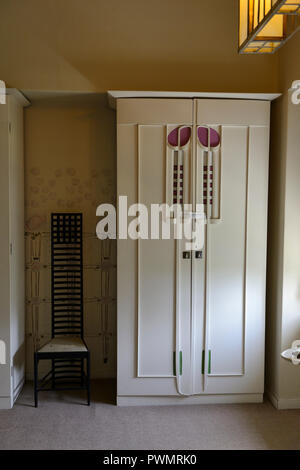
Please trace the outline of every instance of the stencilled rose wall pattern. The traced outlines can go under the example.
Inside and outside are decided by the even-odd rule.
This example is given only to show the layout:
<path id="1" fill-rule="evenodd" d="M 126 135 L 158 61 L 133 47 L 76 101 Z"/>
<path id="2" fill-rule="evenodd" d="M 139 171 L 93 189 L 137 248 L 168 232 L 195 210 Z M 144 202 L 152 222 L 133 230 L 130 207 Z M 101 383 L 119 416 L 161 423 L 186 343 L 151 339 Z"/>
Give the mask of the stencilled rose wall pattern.
<path id="1" fill-rule="evenodd" d="M 96 236 L 96 207 L 102 203 L 115 203 L 116 183 L 115 129 L 113 112 L 107 106 L 105 96 L 98 96 L 97 99 L 91 97 L 66 99 L 55 98 L 33 102 L 33 106 L 25 112 L 25 197 L 26 289 L 26 324 L 27 378 L 31 379 L 33 375 L 33 351 L 48 341 L 51 336 L 51 281 L 50 232 L 50 216 L 52 212 L 82 212 L 84 227 L 83 246 L 84 252 L 84 323 L 85 339 L 91 351 L 92 376 L 95 378 L 115 376 L 116 368 L 116 243 L 110 240 L 100 241 Z"/>

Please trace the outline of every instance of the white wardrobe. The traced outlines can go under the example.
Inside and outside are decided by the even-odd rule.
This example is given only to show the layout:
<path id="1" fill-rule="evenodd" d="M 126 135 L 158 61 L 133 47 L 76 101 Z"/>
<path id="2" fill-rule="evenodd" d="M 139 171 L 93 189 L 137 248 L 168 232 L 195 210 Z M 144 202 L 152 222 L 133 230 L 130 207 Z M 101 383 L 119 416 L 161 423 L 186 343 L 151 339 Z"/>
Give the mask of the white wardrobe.
<path id="1" fill-rule="evenodd" d="M 1 206 L 0 227 L 0 237 L 1 241 L 0 250 L 0 296 L 1 300 L 0 315 L 0 332 L 1 350 L 3 354 L 3 344 L 5 344 L 5 358 L 1 353 L 0 370 L 0 408 L 11 408 L 24 383 L 25 375 L 25 267 L 24 240 L 24 154 L 23 107 L 30 104 L 18 90 L 9 90 L 6 99 L 6 104 L 0 104 L 0 202 Z"/>
<path id="2" fill-rule="evenodd" d="M 185 240 L 118 239 L 118 370 L 117 403 L 123 405 L 261 402 L 264 391 L 265 293 L 270 103 L 267 99 L 201 99 L 119 98 L 117 102 L 118 196 L 128 196 L 128 204 L 143 203 L 150 208 L 150 204 L 191 204 L 190 217 L 196 220 L 201 206 L 207 219 L 204 229 L 204 245 L 202 249 L 186 250 Z"/>

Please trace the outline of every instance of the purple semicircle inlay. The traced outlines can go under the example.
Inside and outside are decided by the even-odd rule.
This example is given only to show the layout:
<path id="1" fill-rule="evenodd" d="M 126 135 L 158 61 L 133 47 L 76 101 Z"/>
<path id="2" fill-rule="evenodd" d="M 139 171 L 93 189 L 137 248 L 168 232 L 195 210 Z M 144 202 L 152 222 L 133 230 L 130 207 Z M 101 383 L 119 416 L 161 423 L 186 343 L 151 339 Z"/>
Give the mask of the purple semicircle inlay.
<path id="1" fill-rule="evenodd" d="M 191 136 L 191 130 L 189 127 L 185 127 L 180 129 L 180 147 L 183 147 L 188 144 L 189 141 Z M 168 136 L 168 143 L 173 147 L 178 147 L 178 133 L 180 128 L 175 128 Z"/>
<path id="2" fill-rule="evenodd" d="M 199 127 L 198 130 L 198 137 L 199 141 L 204 147 L 208 147 L 208 128 L 204 127 Z M 218 132 L 211 128 L 210 129 L 210 146 L 213 148 L 217 147 L 220 143 L 220 136 Z"/>

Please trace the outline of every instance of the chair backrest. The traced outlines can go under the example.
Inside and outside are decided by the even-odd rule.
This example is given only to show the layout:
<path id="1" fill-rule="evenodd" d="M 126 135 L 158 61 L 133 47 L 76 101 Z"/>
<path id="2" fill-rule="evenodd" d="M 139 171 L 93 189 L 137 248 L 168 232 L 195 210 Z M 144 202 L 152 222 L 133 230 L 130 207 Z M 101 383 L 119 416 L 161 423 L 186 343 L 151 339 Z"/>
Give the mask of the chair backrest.
<path id="1" fill-rule="evenodd" d="M 52 337 L 66 335 L 79 336 L 83 339 L 83 272 L 82 239 L 82 213 L 53 213 L 51 216 L 51 275 L 52 287 L 51 291 L 52 303 Z"/>

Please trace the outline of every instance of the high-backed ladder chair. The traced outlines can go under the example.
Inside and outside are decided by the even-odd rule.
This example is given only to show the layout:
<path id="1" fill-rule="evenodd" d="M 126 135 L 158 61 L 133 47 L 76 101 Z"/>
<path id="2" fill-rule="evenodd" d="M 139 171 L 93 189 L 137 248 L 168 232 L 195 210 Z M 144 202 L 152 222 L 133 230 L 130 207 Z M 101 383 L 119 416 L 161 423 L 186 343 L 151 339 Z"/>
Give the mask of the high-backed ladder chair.
<path id="1" fill-rule="evenodd" d="M 83 334 L 83 267 L 82 244 L 82 213 L 53 213 L 51 217 L 51 272 L 52 286 L 51 290 L 52 304 L 52 340 L 34 353 L 34 389 L 35 407 L 38 407 L 38 392 L 53 390 L 87 390 L 87 402 L 90 406 L 90 353 L 84 341 Z M 39 360 L 51 360 L 51 369 L 40 381 L 38 375 Z"/>

